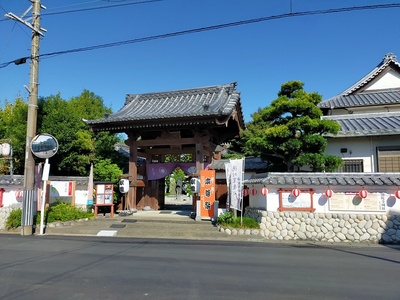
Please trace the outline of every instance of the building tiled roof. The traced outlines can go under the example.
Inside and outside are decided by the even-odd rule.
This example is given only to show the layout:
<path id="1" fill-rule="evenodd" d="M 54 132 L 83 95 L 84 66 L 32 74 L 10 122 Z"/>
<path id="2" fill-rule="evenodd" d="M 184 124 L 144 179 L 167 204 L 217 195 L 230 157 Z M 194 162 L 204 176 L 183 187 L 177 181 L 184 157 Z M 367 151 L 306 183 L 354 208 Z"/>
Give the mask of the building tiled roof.
<path id="1" fill-rule="evenodd" d="M 400 70 L 400 64 L 394 54 L 389 53 L 384 56 L 383 61 L 364 77 L 343 92 L 336 96 L 329 99 L 325 100 L 318 104 L 319 108 L 326 109 L 356 107 L 381 105 L 400 104 L 400 89 L 386 89 L 378 91 L 363 91 L 362 89 L 375 80 L 385 71 L 385 72 L 390 68 Z"/>
<path id="2" fill-rule="evenodd" d="M 255 171 L 265 171 L 267 168 L 268 164 L 260 158 L 255 158 L 247 157 L 249 158 L 245 158 L 245 170 L 250 171 L 250 170 Z M 213 170 L 220 171 L 224 171 L 225 169 L 225 163 L 229 162 L 229 159 L 222 159 L 218 160 L 213 160 L 211 164 L 210 164 L 208 168 Z"/>
<path id="3" fill-rule="evenodd" d="M 372 92 L 368 92 L 349 95 L 339 95 L 321 102 L 317 105 L 321 108 L 325 108 L 329 109 L 340 108 L 359 107 L 366 106 L 400 104 L 400 90 L 388 90 L 386 91 Z"/>
<path id="4" fill-rule="evenodd" d="M 128 158 L 130 157 L 130 147 L 124 144 L 118 143 L 117 142 L 114 146 L 114 149 L 119 153 L 123 155 Z M 137 158 L 137 166 L 139 167 L 144 165 L 146 161 L 146 158 L 139 156 Z"/>
<path id="5" fill-rule="evenodd" d="M 123 128 L 124 124 L 130 124 L 130 128 L 141 128 L 154 126 L 158 126 L 163 123 L 170 123 L 176 125 L 183 125 L 187 126 L 215 122 L 215 119 L 222 120 L 231 116 L 236 110 L 240 126 L 244 129 L 244 120 L 242 114 L 240 99 L 240 94 L 236 89 L 236 83 L 227 84 L 172 91 L 141 94 L 127 94 L 125 104 L 118 112 L 109 115 L 104 118 L 96 120 L 85 120 L 86 123 L 93 127 L 102 124 L 114 124 Z"/>
<path id="6" fill-rule="evenodd" d="M 339 123 L 341 128 L 337 135 L 333 137 L 367 136 L 376 136 L 387 135 L 400 134 L 400 112 L 387 112 L 385 113 L 352 114 L 343 115 L 323 116 L 322 119 L 333 120 Z"/>
<path id="7" fill-rule="evenodd" d="M 251 178 L 244 181 L 245 185 L 253 184 L 276 185 L 290 186 L 292 185 L 323 186 L 400 186 L 400 173 L 265 173 L 261 174 L 254 174 Z"/>
<path id="8" fill-rule="evenodd" d="M 24 175 L 4 175 L 0 176 L 0 188 L 2 187 L 15 186 L 23 186 L 24 182 Z M 89 180 L 89 177 L 72 176 L 50 176 L 48 181 L 75 181 L 77 185 L 87 185 Z"/>
<path id="9" fill-rule="evenodd" d="M 12 186 L 23 186 L 24 182 L 24 176 L 22 175 L 2 175 L 4 176 L 0 176 L 0 189 L 1 187 Z"/>

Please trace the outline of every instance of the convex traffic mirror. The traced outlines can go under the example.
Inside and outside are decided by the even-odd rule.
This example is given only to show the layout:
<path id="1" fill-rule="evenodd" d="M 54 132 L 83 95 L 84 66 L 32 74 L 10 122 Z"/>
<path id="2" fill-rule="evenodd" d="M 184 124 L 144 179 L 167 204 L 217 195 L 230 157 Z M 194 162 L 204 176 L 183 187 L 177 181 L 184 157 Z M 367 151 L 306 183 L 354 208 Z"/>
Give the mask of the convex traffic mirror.
<path id="1" fill-rule="evenodd" d="M 30 147 L 31 150 L 34 155 L 39 158 L 49 158 L 53 156 L 57 153 L 58 149 L 58 142 L 55 137 L 49 134 L 39 134 L 32 139 Z"/>

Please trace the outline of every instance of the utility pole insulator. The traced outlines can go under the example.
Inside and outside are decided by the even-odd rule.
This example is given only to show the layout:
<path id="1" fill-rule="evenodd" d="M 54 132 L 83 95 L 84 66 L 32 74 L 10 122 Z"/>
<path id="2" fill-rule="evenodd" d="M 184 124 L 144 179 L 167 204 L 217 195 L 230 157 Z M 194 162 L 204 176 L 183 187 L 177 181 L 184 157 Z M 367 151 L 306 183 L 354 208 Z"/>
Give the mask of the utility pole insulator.
<path id="1" fill-rule="evenodd" d="M 31 24 L 27 21 L 29 18 L 26 20 L 23 19 L 25 13 L 20 17 L 10 12 L 4 15 L 6 17 L 19 22 L 25 25 L 31 29 L 33 31 L 42 36 L 44 36 L 44 34 L 39 30 L 41 30 L 45 32 L 48 31 L 44 29 L 39 27 L 39 29 L 34 26 L 35 25 L 35 21 L 34 19 L 32 24 Z"/>

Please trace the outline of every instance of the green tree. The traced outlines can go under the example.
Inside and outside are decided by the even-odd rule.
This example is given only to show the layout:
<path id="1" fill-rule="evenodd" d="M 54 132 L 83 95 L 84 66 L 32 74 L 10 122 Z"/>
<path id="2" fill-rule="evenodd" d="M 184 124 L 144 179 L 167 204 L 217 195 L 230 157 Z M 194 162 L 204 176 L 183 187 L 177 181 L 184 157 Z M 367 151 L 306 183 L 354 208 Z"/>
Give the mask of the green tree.
<path id="1" fill-rule="evenodd" d="M 26 139 L 26 124 L 28 109 L 28 105 L 21 98 L 17 98 L 13 103 L 6 101 L 0 111 L 0 138 L 9 140 L 12 147 L 13 155 L 13 174 L 24 174 L 24 163 Z M 3 174 L 9 172 L 10 162 L 6 160 L 0 160 L 0 167 L 4 172 Z"/>
<path id="2" fill-rule="evenodd" d="M 296 167 L 309 166 L 313 172 L 328 171 L 332 171 L 341 166 L 342 162 L 340 157 L 333 156 L 324 154 L 327 144 L 326 138 L 322 135 L 329 133 L 336 134 L 341 127 L 337 122 L 329 120 L 321 120 L 322 112 L 316 105 L 321 102 L 322 98 L 318 93 L 308 93 L 303 90 L 303 83 L 299 81 L 291 81 L 282 85 L 276 100 L 272 101 L 270 106 L 260 109 L 252 115 L 253 120 L 246 125 L 246 130 L 243 131 L 243 144 L 246 155 L 252 155 L 261 157 L 270 162 L 270 171 L 294 171 Z"/>
<path id="3" fill-rule="evenodd" d="M 107 132 L 101 132 L 93 134 L 94 156 L 100 159 L 103 158 L 108 158 L 120 168 L 124 172 L 122 173 L 127 173 L 129 168 L 128 158 L 119 152 L 115 151 L 115 144 L 118 143 L 123 143 L 123 142 L 118 135 L 112 135 Z"/>
<path id="4" fill-rule="evenodd" d="M 76 140 L 77 133 L 83 126 L 80 121 L 79 117 L 71 107 L 67 101 L 61 98 L 60 94 L 56 94 L 45 98 L 40 98 L 38 102 L 38 120 L 37 133 L 48 133 L 54 136 L 57 140 L 59 144 L 59 148 L 57 154 L 51 158 L 50 162 L 52 175 L 63 175 L 68 176 L 73 175 L 77 175 L 76 168 L 80 169 L 79 162 L 76 158 L 77 154 L 82 155 L 82 153 L 76 153 L 73 146 Z"/>
<path id="5" fill-rule="evenodd" d="M 51 175 L 74 176 L 88 176 L 91 162 L 100 161 L 107 158 L 112 164 L 116 164 L 121 169 L 128 164 L 127 158 L 115 151 L 114 144 L 120 141 L 117 136 L 107 132 L 93 133 L 90 129 L 83 121 L 83 119 L 95 119 L 103 117 L 107 113 L 112 113 L 111 109 L 105 107 L 102 98 L 89 91 L 84 90 L 80 96 L 72 98 L 68 101 L 62 99 L 60 95 L 51 96 L 39 99 L 38 126 L 38 132 L 51 134 L 59 141 L 59 149 L 56 155 L 51 158 Z M 108 180 L 105 178 L 94 178 L 97 180 Z M 97 174 L 103 174 L 101 171 Z"/>
<path id="6" fill-rule="evenodd" d="M 102 98 L 89 91 L 85 90 L 77 97 L 72 98 L 68 101 L 61 98 L 60 94 L 42 97 L 38 101 L 37 124 L 37 133 L 47 133 L 52 135 L 58 140 L 59 146 L 57 154 L 52 157 L 50 161 L 51 168 L 50 175 L 75 176 L 88 176 L 91 162 L 100 161 L 107 158 L 111 164 L 115 164 L 120 170 L 128 170 L 128 159 L 115 150 L 115 143 L 122 142 L 119 135 L 106 132 L 93 133 L 82 119 L 93 119 L 102 118 L 104 114 L 112 112 L 110 108 L 105 107 Z M 14 174 L 24 174 L 24 163 L 26 139 L 26 125 L 28 106 L 21 98 L 17 98 L 14 103 L 6 102 L 0 109 L 0 139 L 6 139 L 11 141 L 13 152 L 13 167 Z M 0 160 L 0 174 L 8 173 L 9 165 L 7 160 Z M 35 158 L 37 164 L 43 160 Z M 106 178 L 94 178 L 98 180 L 106 180 Z M 99 170 L 98 174 L 103 174 Z"/>
<path id="7" fill-rule="evenodd" d="M 95 159 L 94 168 L 94 178 L 101 181 L 111 181 L 116 182 L 121 178 L 122 172 L 118 165 L 114 163 L 112 163 L 111 159 Z"/>

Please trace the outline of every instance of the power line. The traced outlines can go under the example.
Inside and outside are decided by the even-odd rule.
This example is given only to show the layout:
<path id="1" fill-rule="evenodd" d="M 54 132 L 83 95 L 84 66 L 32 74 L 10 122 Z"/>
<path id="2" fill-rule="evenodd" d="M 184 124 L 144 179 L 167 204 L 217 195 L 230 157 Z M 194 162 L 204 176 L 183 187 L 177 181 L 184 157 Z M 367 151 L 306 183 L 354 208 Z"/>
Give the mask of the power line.
<path id="1" fill-rule="evenodd" d="M 164 0 L 141 0 L 143 1 L 138 1 L 126 3 L 122 3 L 106 5 L 99 6 L 95 7 L 85 8 L 73 9 L 60 11 L 58 12 L 50 12 L 42 13 L 41 16 L 48 16 L 55 15 L 72 13 L 83 12 L 87 11 L 105 9 L 119 7 L 125 6 L 142 4 L 156 2 L 160 2 Z M 5 19 L 0 19 L 0 22 L 8 20 L 7 18 L 3 18 Z"/>
<path id="2" fill-rule="evenodd" d="M 73 53 L 90 51 L 104 48 L 115 47 L 123 45 L 131 44 L 173 37 L 190 34 L 238 26 L 274 20 L 292 17 L 299 17 L 303 16 L 327 14 L 338 13 L 353 11 L 381 9 L 396 8 L 400 8 L 400 4 L 383 4 L 379 5 L 373 5 L 331 9 L 299 12 L 295 12 L 252 19 L 233 22 L 221 24 L 186 30 L 140 38 L 122 41 L 91 46 L 72 49 L 41 54 L 40 57 L 46 57 L 59 55 Z M 12 61 L 0 64 L 0 68 L 3 68 L 22 59 L 30 59 L 30 57 L 25 57 Z M 161 1 L 159 0 L 149 0 L 152 1 Z"/>
<path id="3" fill-rule="evenodd" d="M 96 7 L 89 8 L 85 8 L 70 10 L 63 11 L 59 12 L 55 12 L 51 13 L 52 12 L 47 13 L 43 13 L 42 16 L 49 15 L 56 15 L 60 14 L 73 13 L 86 11 L 97 10 L 108 8 L 112 8 L 124 6 L 142 4 L 146 3 L 159 2 L 164 1 L 162 0 L 142 0 L 144 1 L 140 1 L 128 3 L 123 3 L 107 5 Z"/>

